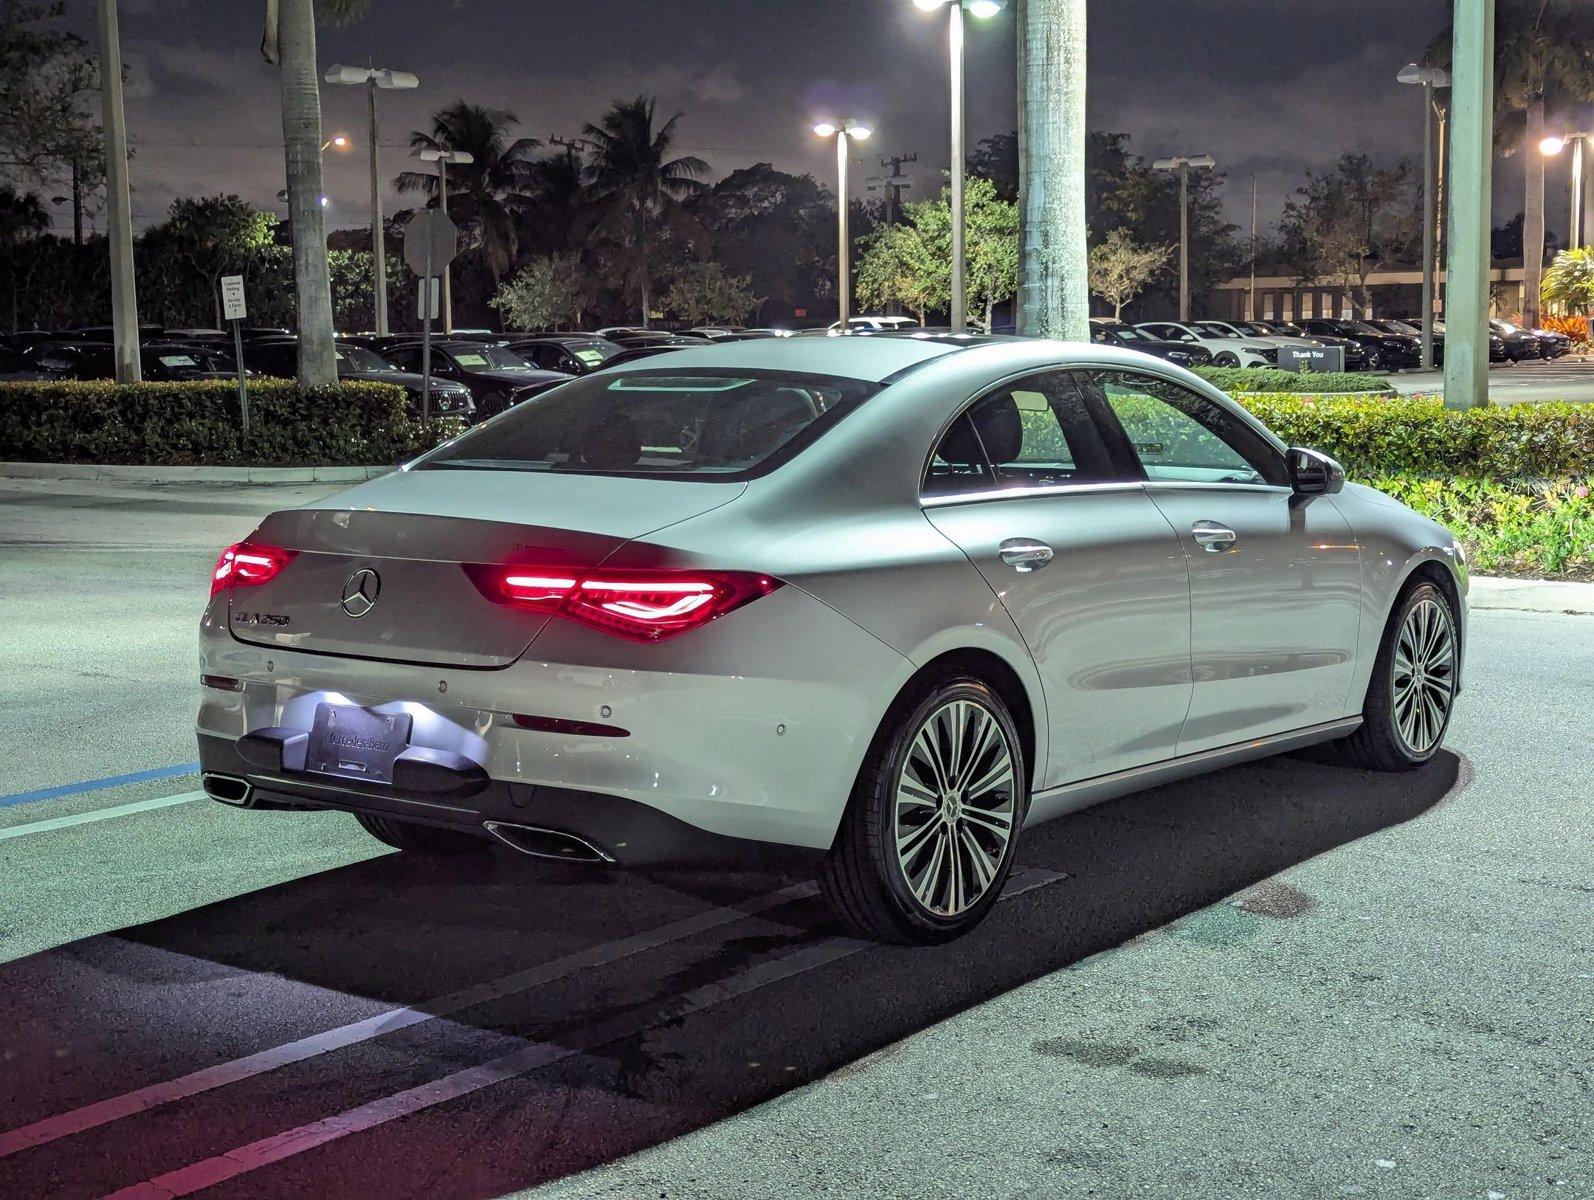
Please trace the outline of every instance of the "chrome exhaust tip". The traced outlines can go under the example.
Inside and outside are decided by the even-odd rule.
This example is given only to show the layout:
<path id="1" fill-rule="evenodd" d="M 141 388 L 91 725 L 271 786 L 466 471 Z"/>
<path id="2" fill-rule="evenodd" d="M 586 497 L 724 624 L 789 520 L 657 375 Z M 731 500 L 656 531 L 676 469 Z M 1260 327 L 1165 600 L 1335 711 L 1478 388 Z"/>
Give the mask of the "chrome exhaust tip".
<path id="1" fill-rule="evenodd" d="M 567 832 L 534 826 L 496 821 L 486 821 L 483 827 L 501 842 L 520 853 L 543 859 L 594 864 L 612 864 L 616 860 L 602 849 L 582 838 Z"/>
<path id="2" fill-rule="evenodd" d="M 211 799 L 230 805 L 240 807 L 249 807 L 253 794 L 253 785 L 245 778 L 217 773 L 207 772 L 202 775 L 202 788 Z"/>

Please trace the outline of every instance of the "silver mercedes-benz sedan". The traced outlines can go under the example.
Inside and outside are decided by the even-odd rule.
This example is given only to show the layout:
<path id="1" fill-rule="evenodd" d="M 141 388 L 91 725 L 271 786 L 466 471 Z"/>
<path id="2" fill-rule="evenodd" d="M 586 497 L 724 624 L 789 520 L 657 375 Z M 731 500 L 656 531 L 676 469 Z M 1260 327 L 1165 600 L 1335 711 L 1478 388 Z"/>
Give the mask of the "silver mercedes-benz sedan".
<path id="1" fill-rule="evenodd" d="M 203 698 L 197 725 L 206 790 L 217 800 L 252 809 L 345 809 L 387 844 L 433 854 L 480 849 L 492 837 L 532 856 L 610 864 L 814 861 L 826 897 L 849 926 L 876 939 L 931 943 L 969 930 L 994 904 L 1027 826 L 1154 783 L 1316 743 L 1335 742 L 1351 765 L 1382 770 L 1412 769 L 1437 753 L 1459 688 L 1467 584 L 1463 553 L 1446 530 L 1344 474 L 1327 456 L 1283 443 L 1226 396 L 1174 365 L 1108 346 L 1027 340 L 888 337 L 744 341 L 691 349 L 572 380 L 380 478 L 306 507 L 275 513 L 218 561 L 202 626 Z"/>

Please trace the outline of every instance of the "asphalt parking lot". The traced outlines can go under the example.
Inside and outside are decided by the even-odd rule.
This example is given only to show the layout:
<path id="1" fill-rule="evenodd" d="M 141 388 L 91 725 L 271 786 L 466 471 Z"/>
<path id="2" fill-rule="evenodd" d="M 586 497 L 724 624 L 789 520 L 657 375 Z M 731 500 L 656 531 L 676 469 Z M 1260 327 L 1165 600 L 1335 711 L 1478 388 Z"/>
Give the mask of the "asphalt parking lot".
<path id="1" fill-rule="evenodd" d="M 1574 356 L 1550 361 L 1529 361 L 1516 364 L 1492 364 L 1489 373 L 1490 400 L 1496 404 L 1505 404 L 1552 401 L 1594 402 L 1594 360 Z M 1390 376 L 1390 381 L 1401 395 L 1442 395 L 1444 388 L 1443 371 L 1422 372 L 1410 371 Z"/>
<path id="2" fill-rule="evenodd" d="M 1010 893 L 975 935 L 936 950 L 885 949 L 840 937 L 801 878 L 750 874 L 623 874 L 536 863 L 502 852 L 431 867 L 387 851 L 340 814 L 240 813 L 200 798 L 192 773 L 197 617 L 215 550 L 248 532 L 259 515 L 327 488 L 151 486 L 0 480 L 0 575 L 6 668 L 0 680 L 0 1197 L 624 1197 L 1568 1197 L 1594 1194 L 1594 723 L 1594 589 L 1479 588 L 1460 706 L 1444 754 L 1413 776 L 1372 776 L 1301 756 L 1271 760 L 1121 799 L 1027 833 Z"/>

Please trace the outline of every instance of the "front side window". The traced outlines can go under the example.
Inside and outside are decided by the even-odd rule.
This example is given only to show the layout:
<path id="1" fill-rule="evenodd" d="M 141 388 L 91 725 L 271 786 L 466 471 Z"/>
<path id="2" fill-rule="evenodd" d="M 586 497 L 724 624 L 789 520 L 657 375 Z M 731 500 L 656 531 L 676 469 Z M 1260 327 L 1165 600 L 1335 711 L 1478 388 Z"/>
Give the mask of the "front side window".
<path id="1" fill-rule="evenodd" d="M 944 433 L 927 469 L 923 489 L 925 495 L 954 495 L 1004 489 L 1026 489 L 1111 480 L 1115 474 L 1105 442 L 1082 397 L 1066 375 L 1052 374 L 1033 378 L 982 398 L 960 415 Z"/>
<path id="2" fill-rule="evenodd" d="M 880 388 L 876 383 L 803 373 L 748 370 L 670 370 L 661 368 L 616 374 L 600 373 L 577 378 L 492 422 L 469 431 L 420 463 L 422 469 L 483 469 L 730 480 L 755 476 L 790 458 Z"/>
<path id="3" fill-rule="evenodd" d="M 1119 423 L 1149 482 L 1235 483 L 1286 486 L 1288 481 L 1282 458 L 1268 441 L 1227 409 L 1208 398 L 1167 380 L 1132 372 L 1102 371 L 1082 373 L 1081 385 L 1098 393 Z"/>

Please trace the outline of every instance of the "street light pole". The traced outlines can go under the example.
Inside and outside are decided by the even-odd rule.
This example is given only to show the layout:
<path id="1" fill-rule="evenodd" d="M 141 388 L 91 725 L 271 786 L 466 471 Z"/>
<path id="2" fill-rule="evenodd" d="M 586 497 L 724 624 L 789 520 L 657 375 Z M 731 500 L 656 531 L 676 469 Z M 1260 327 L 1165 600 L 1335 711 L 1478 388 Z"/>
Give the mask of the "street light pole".
<path id="1" fill-rule="evenodd" d="M 850 300 L 849 224 L 847 183 L 849 138 L 863 141 L 872 134 L 869 128 L 851 119 L 840 122 L 821 122 L 812 128 L 821 137 L 835 137 L 837 161 L 838 260 L 838 313 L 839 331 L 844 334 L 848 327 Z"/>
<path id="2" fill-rule="evenodd" d="M 1422 370 L 1431 370 L 1433 366 L 1433 334 L 1436 242 L 1435 225 L 1436 198 L 1433 136 L 1434 88 L 1449 86 L 1449 75 L 1444 69 L 1411 63 L 1397 72 L 1397 82 L 1422 86 L 1424 107 L 1424 235 L 1423 242 L 1422 327 L 1420 365 Z"/>
<path id="3" fill-rule="evenodd" d="M 949 13 L 950 100 L 950 146 L 949 193 L 951 248 L 951 268 L 949 325 L 954 332 L 961 332 L 967 328 L 965 184 L 965 87 L 964 12 L 979 18 L 990 18 L 1002 10 L 1006 0 L 914 0 L 917 7 L 929 12 L 945 5 Z"/>
<path id="4" fill-rule="evenodd" d="M 1155 160 L 1152 167 L 1157 170 L 1177 171 L 1179 180 L 1180 239 L 1179 261 L 1180 269 L 1179 298 L 1179 321 L 1184 322 L 1190 319 L 1189 261 L 1189 234 L 1188 211 L 1189 204 L 1188 177 L 1191 168 L 1213 169 L 1216 161 L 1209 155 L 1181 156 Z"/>
<path id="5" fill-rule="evenodd" d="M 1570 144 L 1572 148 L 1570 175 L 1569 221 L 1569 248 L 1579 248 L 1583 243 L 1584 144 L 1592 134 L 1582 131 L 1561 135 L 1547 137 L 1539 144 L 1540 151 L 1547 156 L 1557 155 Z"/>
<path id="6" fill-rule="evenodd" d="M 123 384 L 141 381 L 130 203 L 118 16 L 116 0 L 99 0 L 100 63 L 108 206 L 107 237 L 110 260 L 113 342 L 116 381 Z"/>
<path id="7" fill-rule="evenodd" d="M 384 218 L 379 173 L 379 130 L 377 100 L 377 89 L 411 89 L 418 86 L 418 78 L 411 72 L 332 65 L 323 77 L 330 83 L 354 85 L 363 84 L 367 90 L 369 129 L 369 156 L 375 331 L 379 336 L 388 334 L 388 316 Z"/>

